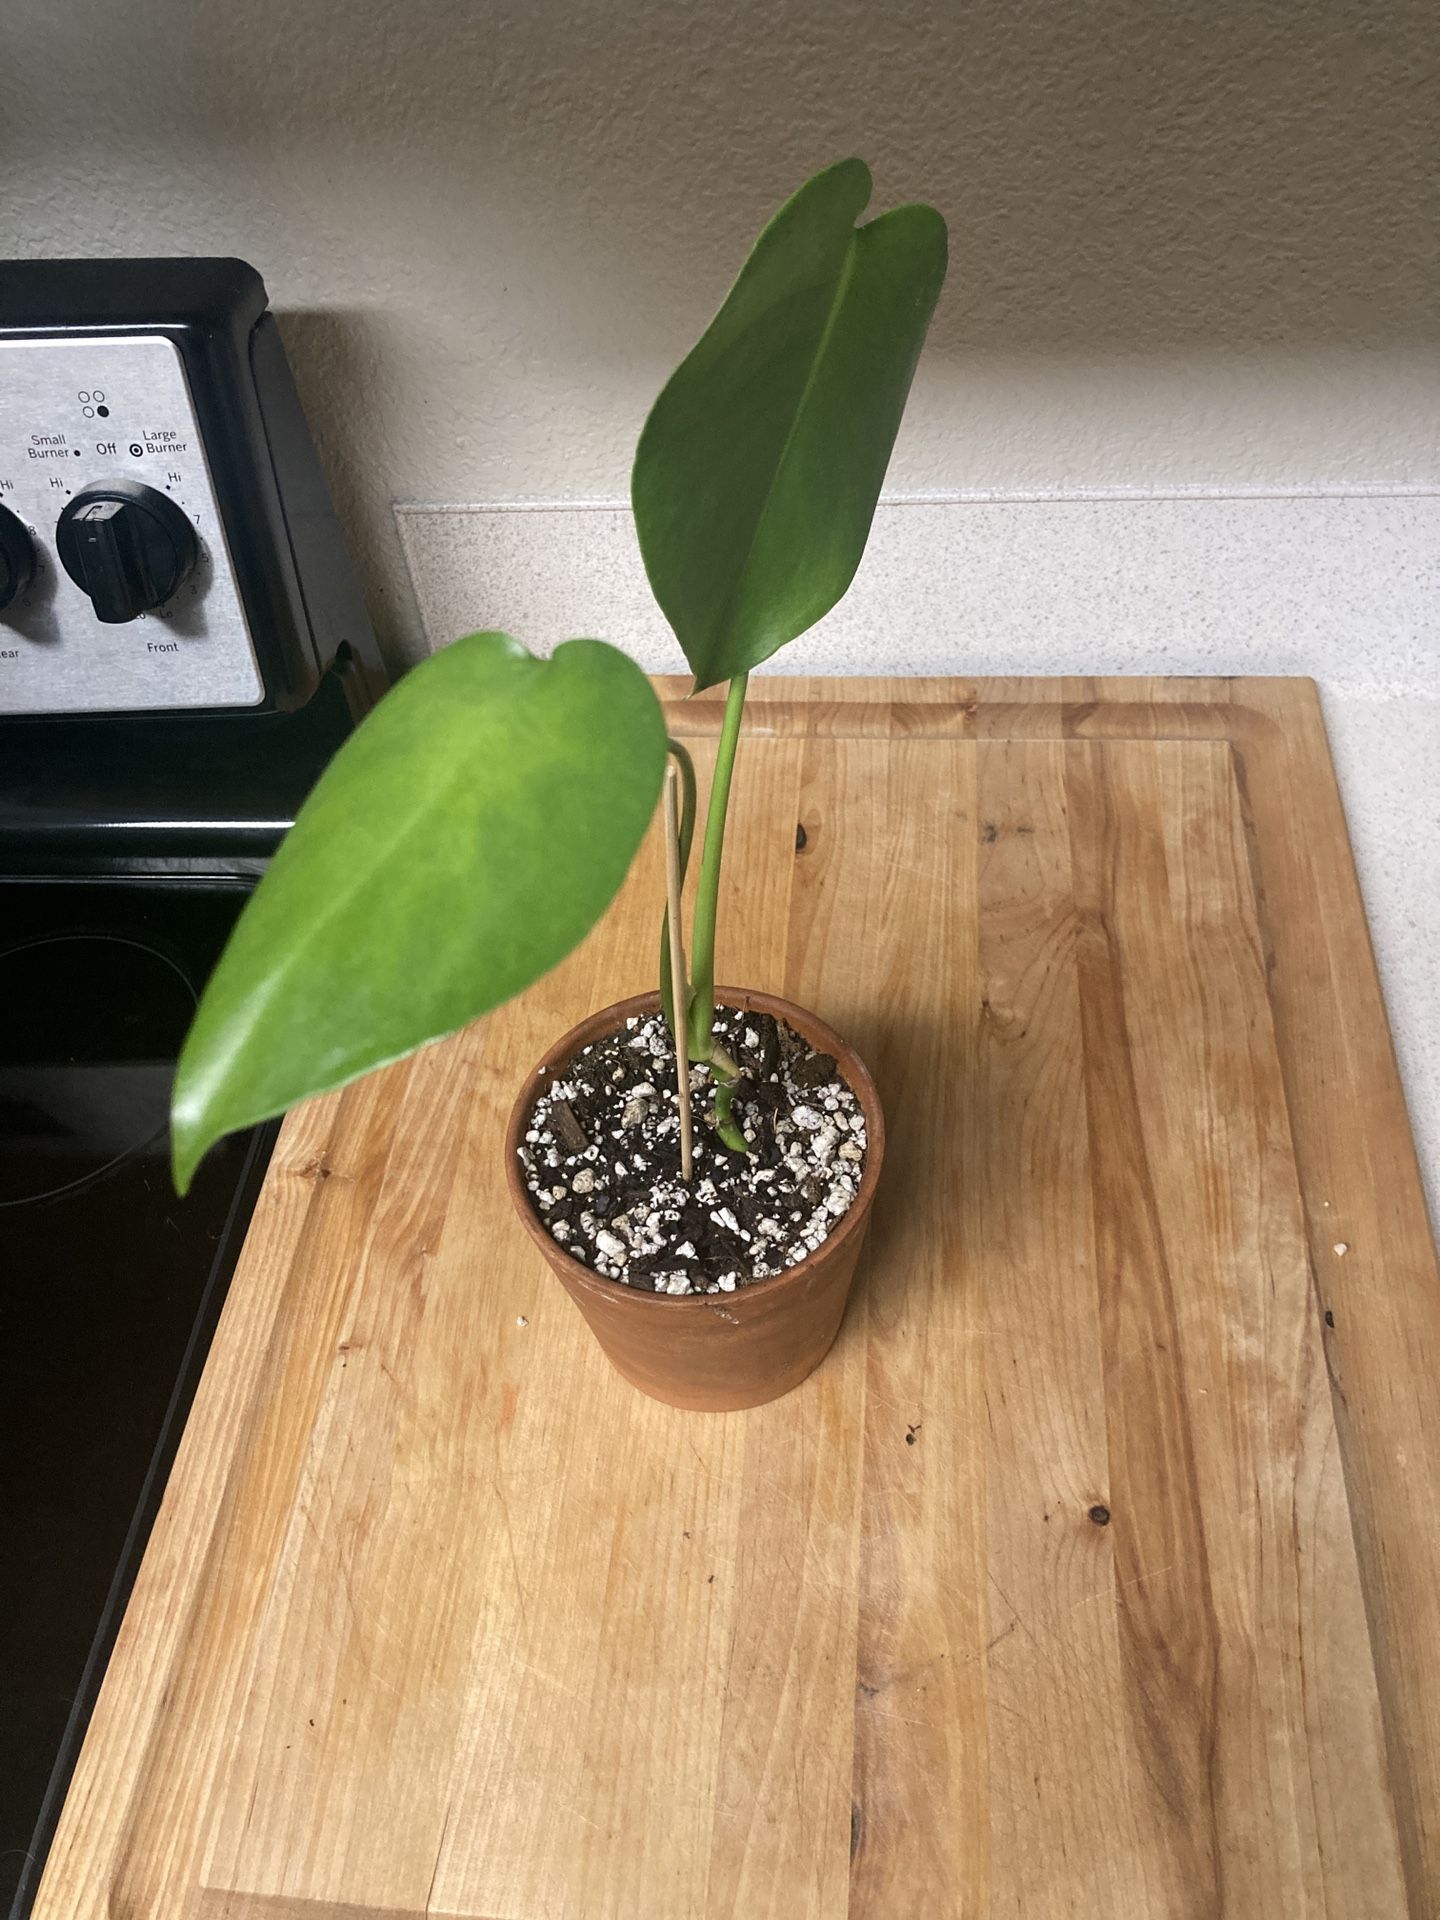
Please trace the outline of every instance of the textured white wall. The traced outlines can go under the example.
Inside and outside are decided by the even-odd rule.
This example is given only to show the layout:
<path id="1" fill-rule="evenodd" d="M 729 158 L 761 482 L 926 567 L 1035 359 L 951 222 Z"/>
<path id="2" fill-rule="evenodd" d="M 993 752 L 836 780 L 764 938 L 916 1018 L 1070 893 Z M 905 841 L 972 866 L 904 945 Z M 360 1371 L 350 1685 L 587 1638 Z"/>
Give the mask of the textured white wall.
<path id="1" fill-rule="evenodd" d="M 953 269 L 892 473 L 897 489 L 927 493 L 1433 483 L 1437 477 L 1436 229 L 1422 190 L 1433 157 L 1436 37 L 1430 0 L 1220 0 L 1184 7 L 1134 0 L 945 4 L 940 0 L 495 0 L 485 7 L 432 0 L 11 0 L 0 15 L 0 241 L 15 254 L 234 251 L 264 271 L 383 630 L 403 650 L 419 643 L 389 508 L 394 499 L 620 498 L 646 403 L 720 298 L 752 232 L 778 199 L 818 164 L 855 150 L 873 163 L 879 205 L 925 195 L 951 220 Z"/>

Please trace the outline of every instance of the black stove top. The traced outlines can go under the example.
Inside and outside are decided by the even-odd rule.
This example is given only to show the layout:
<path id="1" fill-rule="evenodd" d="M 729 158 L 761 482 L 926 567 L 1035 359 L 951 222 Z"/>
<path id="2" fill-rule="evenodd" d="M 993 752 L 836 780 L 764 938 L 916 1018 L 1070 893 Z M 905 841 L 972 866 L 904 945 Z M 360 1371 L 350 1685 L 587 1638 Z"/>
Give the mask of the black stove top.
<path id="1" fill-rule="evenodd" d="M 0 1920 L 25 1920 L 276 1135 L 274 1124 L 225 1140 L 207 1156 L 184 1203 L 173 1195 L 168 1164 L 168 1106 L 178 1048 L 231 927 L 309 791 L 388 683 L 259 274 L 230 259 L 0 261 L 0 805 Z M 82 496 L 105 511 L 106 537 L 78 551 L 70 536 Z M 104 391 L 110 438 L 96 438 L 85 417 Z M 39 448 L 67 453 L 63 475 L 33 459 Z"/>
<path id="2" fill-rule="evenodd" d="M 175 1199 L 168 1168 L 168 1101 L 175 1060 L 194 1004 L 249 889 L 243 880 L 0 882 L 0 1463 L 0 1912 L 25 1913 L 176 1447 L 274 1137 L 273 1125 L 228 1139 L 206 1159 L 185 1202 Z"/>

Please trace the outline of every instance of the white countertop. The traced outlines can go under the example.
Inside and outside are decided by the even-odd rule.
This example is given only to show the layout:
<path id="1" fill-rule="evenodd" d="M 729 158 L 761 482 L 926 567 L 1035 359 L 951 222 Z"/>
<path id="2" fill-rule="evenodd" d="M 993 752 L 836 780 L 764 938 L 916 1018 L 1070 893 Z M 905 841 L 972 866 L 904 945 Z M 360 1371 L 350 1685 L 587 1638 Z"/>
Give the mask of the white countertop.
<path id="1" fill-rule="evenodd" d="M 785 650 L 775 666 L 789 672 L 1005 674 L 1273 674 L 1310 676 L 1318 680 L 1434 1222 L 1440 1219 L 1440 493 L 1297 489 L 1292 492 L 1133 494 L 882 502 L 865 560 L 842 606 Z M 618 502 L 399 506 L 397 519 L 428 645 L 480 627 L 503 628 L 542 653 L 569 635 L 602 635 L 656 671 L 684 668 L 643 576 L 628 509 Z"/>
<path id="2" fill-rule="evenodd" d="M 1440 1221 L 1440 687 L 1418 688 L 1403 693 L 1334 688 L 1322 685 L 1325 717 L 1347 815 L 1351 838 L 1429 1201 L 1432 1226 Z"/>

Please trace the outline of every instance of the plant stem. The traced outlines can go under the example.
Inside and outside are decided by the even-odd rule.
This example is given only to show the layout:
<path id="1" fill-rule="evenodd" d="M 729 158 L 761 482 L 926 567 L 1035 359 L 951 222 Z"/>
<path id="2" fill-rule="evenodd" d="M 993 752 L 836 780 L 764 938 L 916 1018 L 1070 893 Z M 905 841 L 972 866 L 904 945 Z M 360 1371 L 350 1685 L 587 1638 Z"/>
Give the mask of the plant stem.
<path id="1" fill-rule="evenodd" d="M 692 1061 L 712 1062 L 714 1055 L 713 1024 L 714 1020 L 715 944 L 719 884 L 728 801 L 749 673 L 741 673 L 730 680 L 707 811 L 706 824 L 691 943 L 691 1000 L 689 1014 L 689 1050 Z"/>
<path id="2" fill-rule="evenodd" d="M 688 868 L 696 811 L 696 779 L 693 763 L 687 749 L 671 737 L 667 742 L 667 752 L 680 773 L 683 799 L 679 836 L 679 873 L 682 886 Z M 662 923 L 660 962 L 660 987 L 662 1010 L 678 1049 L 682 1032 L 688 1036 L 688 1004 L 680 1010 L 678 1019 L 673 1003 L 668 907 Z"/>
<path id="3" fill-rule="evenodd" d="M 681 1005 L 688 1005 L 684 954 L 681 935 L 682 884 L 679 848 L 678 769 L 672 764 L 667 767 L 664 791 L 664 813 L 667 892 L 667 925 L 672 993 L 678 995 Z M 693 1177 L 693 1159 L 690 1076 L 687 1045 L 676 1043 L 675 1048 L 682 1178 L 688 1187 Z"/>
<path id="4" fill-rule="evenodd" d="M 733 1117 L 732 1105 L 734 1092 L 738 1080 L 722 1080 L 717 1075 L 715 1089 L 714 1118 L 714 1130 L 724 1145 L 739 1154 L 748 1155 L 751 1149 L 738 1122 Z"/>

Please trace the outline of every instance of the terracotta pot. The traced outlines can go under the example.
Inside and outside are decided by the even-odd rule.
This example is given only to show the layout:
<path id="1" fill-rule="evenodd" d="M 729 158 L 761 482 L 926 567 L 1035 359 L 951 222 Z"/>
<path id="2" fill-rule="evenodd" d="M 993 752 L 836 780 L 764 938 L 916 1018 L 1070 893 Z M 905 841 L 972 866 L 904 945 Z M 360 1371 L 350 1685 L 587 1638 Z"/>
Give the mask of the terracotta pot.
<path id="1" fill-rule="evenodd" d="M 597 1274 L 564 1250 L 542 1225 L 526 1188 L 517 1152 L 537 1100 L 581 1048 L 616 1031 L 629 1016 L 652 1014 L 659 1005 L 657 993 L 634 997 L 597 1012 L 571 1030 L 524 1083 L 512 1110 L 505 1140 L 507 1186 L 522 1224 L 583 1315 L 611 1362 L 632 1385 L 674 1407 L 704 1411 L 740 1410 L 773 1400 L 799 1384 L 821 1363 L 838 1334 L 873 1202 L 884 1154 L 884 1118 L 875 1085 L 859 1057 L 825 1024 L 798 1006 L 761 992 L 719 988 L 719 1004 L 782 1019 L 819 1051 L 831 1054 L 863 1109 L 867 1130 L 866 1164 L 855 1201 L 820 1248 L 784 1272 L 726 1294 L 674 1296 L 643 1291 Z"/>

